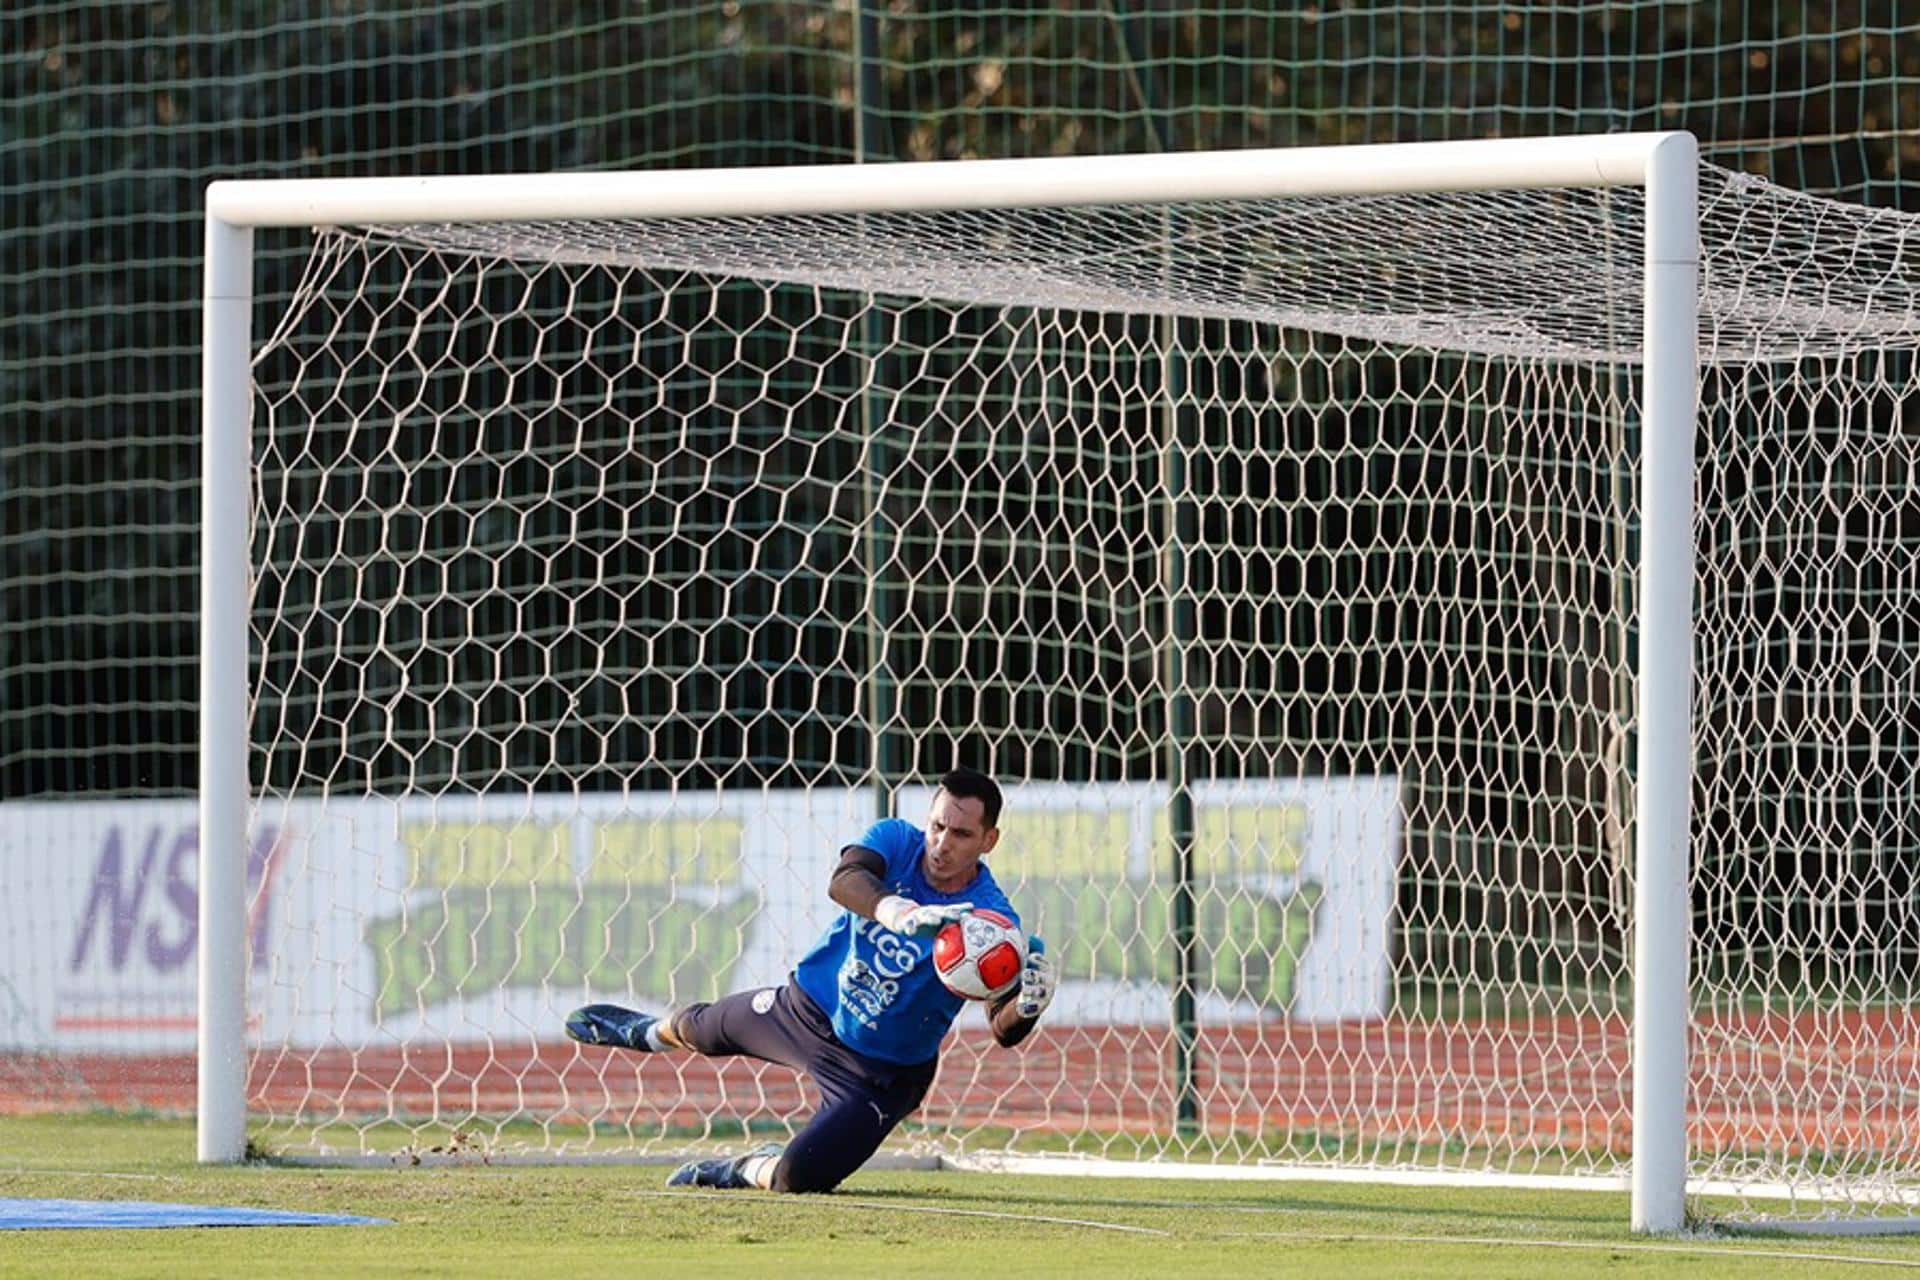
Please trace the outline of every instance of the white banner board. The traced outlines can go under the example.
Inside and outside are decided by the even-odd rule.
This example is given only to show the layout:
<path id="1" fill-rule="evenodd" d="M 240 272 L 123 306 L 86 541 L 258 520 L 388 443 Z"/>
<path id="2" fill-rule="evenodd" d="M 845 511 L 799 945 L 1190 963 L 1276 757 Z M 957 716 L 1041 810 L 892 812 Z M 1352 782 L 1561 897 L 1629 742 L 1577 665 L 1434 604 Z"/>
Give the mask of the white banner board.
<path id="1" fill-rule="evenodd" d="M 837 911 L 824 892 L 831 867 L 872 818 L 872 793 L 846 790 L 270 801 L 257 811 L 247 854 L 251 934 L 249 1019 L 258 1043 L 310 1046 L 554 1038 L 568 1008 L 598 998 L 654 1007 L 780 982 Z M 197 836 L 195 807 L 186 800 L 7 805 L 0 842 L 1 1049 L 178 1054 L 193 1048 L 197 954 Z M 1397 784 L 1389 777 L 1205 783 L 1195 788 L 1192 862 L 1198 1008 L 1202 1021 L 1376 1018 L 1386 1009 L 1399 816 Z M 1152 784 L 1030 785 L 1008 789 L 1002 840 L 989 862 L 1030 929 L 1045 936 L 1065 978 L 1050 1024 L 1165 1024 L 1177 969 L 1172 931 L 1175 884 L 1167 789 Z M 931 793 L 913 788 L 899 796 L 899 815 L 920 823 Z"/>

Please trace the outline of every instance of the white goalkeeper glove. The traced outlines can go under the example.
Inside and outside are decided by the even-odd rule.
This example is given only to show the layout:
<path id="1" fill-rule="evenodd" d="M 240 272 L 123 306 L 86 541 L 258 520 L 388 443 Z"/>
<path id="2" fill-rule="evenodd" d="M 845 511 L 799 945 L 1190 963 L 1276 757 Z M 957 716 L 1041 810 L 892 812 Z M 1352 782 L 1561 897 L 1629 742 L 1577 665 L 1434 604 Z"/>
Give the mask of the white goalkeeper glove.
<path id="1" fill-rule="evenodd" d="M 901 896 L 892 895 L 882 899 L 875 907 L 874 919 L 885 928 L 900 934 L 917 937 L 926 937 L 935 934 L 947 923 L 958 920 L 972 910 L 972 902 L 931 905 L 923 905 Z"/>
<path id="2" fill-rule="evenodd" d="M 1056 971 L 1052 961 L 1045 953 L 1045 943 L 1036 935 L 1029 938 L 1028 951 L 1016 1000 L 1016 1011 L 1022 1019 L 1036 1019 L 1050 1004 L 1055 994 Z"/>

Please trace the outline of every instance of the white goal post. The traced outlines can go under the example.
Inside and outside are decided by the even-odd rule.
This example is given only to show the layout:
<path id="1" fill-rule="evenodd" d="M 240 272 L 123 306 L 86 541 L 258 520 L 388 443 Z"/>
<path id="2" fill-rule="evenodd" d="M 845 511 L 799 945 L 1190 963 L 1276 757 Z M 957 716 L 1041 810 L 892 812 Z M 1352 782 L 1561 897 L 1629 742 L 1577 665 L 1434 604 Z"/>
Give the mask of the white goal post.
<path id="1" fill-rule="evenodd" d="M 1638 603 L 1631 816 L 1632 1224 L 1637 1231 L 1677 1231 L 1685 1221 L 1688 1171 L 1689 877 L 1694 631 L 1695 429 L 1699 393 L 1698 160 L 1695 139 L 1682 132 L 1589 137 L 1140 156 L 680 172 L 217 182 L 207 192 L 204 394 L 203 610 L 200 811 L 199 1159 L 238 1161 L 247 1147 L 248 1070 L 249 826 L 256 799 L 249 769 L 256 527 L 254 348 L 255 229 L 568 223 L 833 218 L 977 211 L 1181 207 L 1226 202 L 1438 193 L 1645 190 L 1641 321 Z M 1147 314 L 1178 313 L 1179 298 L 1143 303 Z M 1089 310 L 1112 309 L 1089 287 Z M 799 267 L 787 278 L 808 288 Z"/>

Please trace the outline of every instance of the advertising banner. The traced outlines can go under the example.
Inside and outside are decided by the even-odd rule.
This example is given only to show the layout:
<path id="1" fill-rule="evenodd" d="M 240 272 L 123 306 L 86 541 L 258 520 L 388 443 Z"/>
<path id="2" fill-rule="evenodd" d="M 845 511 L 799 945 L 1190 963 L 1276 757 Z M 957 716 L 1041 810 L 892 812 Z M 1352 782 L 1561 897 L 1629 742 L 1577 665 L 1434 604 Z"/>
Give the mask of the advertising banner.
<path id="1" fill-rule="evenodd" d="M 842 846 L 856 841 L 875 811 L 870 791 L 818 790 L 269 800 L 257 808 L 245 857 L 249 884 L 249 1024 L 258 1043 L 304 1046 L 554 1039 L 566 1010 L 594 999 L 654 1008 L 778 982 L 838 913 L 825 888 Z M 1205 783 L 1194 788 L 1190 883 L 1177 885 L 1168 790 L 1153 784 L 1032 784 L 1008 789 L 1000 844 L 988 861 L 1030 930 L 1044 936 L 1064 980 L 1049 1023 L 1166 1023 L 1179 970 L 1173 927 L 1176 896 L 1190 893 L 1196 930 L 1192 977 L 1202 1020 L 1370 1018 L 1385 1011 L 1399 823 L 1397 784 L 1390 777 Z M 194 1042 L 198 939 L 197 813 L 190 800 L 8 805 L 0 858 L 6 965 L 0 976 L 0 1049 L 146 1053 L 190 1052 Z M 898 796 L 898 815 L 921 825 L 932 792 L 912 787 Z"/>

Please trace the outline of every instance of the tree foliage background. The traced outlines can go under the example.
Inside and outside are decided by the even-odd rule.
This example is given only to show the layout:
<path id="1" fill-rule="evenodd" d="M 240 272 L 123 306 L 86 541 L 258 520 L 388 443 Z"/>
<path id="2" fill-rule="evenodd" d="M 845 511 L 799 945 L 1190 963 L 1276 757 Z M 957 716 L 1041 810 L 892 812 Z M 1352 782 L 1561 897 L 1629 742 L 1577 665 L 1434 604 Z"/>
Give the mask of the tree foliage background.
<path id="1" fill-rule="evenodd" d="M 521 172 L 1153 151 L 1691 128 L 1710 159 L 1807 190 L 1874 205 L 1920 209 L 1920 26 L 1887 3 L 1834 3 L 1375 4 L 1356 0 L 1274 7 L 1133 0 L 981 3 L 734 0 L 448 0 L 212 0 L 165 3 L 54 0 L 7 5 L 0 24 L 0 482 L 0 799 L 187 794 L 195 786 L 200 204 L 206 183 L 225 177 Z M 304 257 L 292 241 L 263 237 L 263 293 L 285 294 Z"/>

